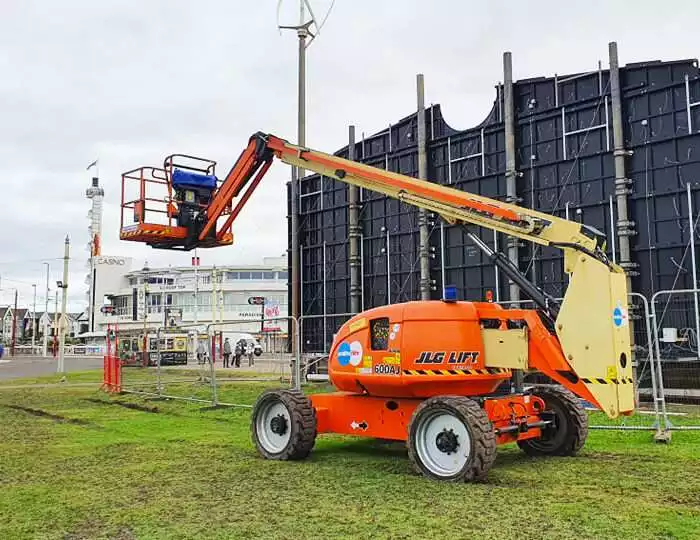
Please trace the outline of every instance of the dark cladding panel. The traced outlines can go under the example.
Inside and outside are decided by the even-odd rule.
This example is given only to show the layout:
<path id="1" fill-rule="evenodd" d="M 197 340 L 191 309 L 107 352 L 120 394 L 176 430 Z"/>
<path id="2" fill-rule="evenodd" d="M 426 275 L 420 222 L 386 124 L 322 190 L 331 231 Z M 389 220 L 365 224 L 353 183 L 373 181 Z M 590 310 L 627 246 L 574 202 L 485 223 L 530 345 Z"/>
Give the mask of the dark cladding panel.
<path id="1" fill-rule="evenodd" d="M 633 289 L 649 297 L 657 290 L 692 286 L 686 187 L 690 182 L 693 193 L 695 219 L 700 213 L 700 106 L 687 106 L 700 101 L 700 80 L 696 62 L 651 62 L 629 65 L 621 70 L 623 98 L 623 122 L 629 183 L 628 207 L 636 234 L 630 237 L 633 261 L 639 265 L 633 280 Z M 606 69 L 581 74 L 523 80 L 515 83 L 517 191 L 520 205 L 578 221 L 599 229 L 607 238 L 609 257 L 619 256 L 613 223 L 617 218 L 609 76 Z M 303 313 L 323 314 L 323 247 L 325 243 L 326 345 L 343 317 L 333 319 L 327 314 L 345 312 L 349 306 L 349 286 L 347 186 L 314 174 L 301 181 L 300 241 L 304 245 L 303 284 Z M 417 209 L 361 189 L 360 222 L 362 238 L 362 281 L 364 308 L 419 298 L 418 225 Z M 444 120 L 438 104 L 426 109 L 426 132 L 428 136 L 428 176 L 431 181 L 501 200 L 506 196 L 502 88 L 497 88 L 497 100 L 480 125 L 463 131 L 453 130 Z M 443 284 L 457 285 L 462 299 L 482 300 L 488 290 L 503 302 L 508 300 L 508 283 L 467 239 L 460 226 L 440 225 L 440 218 L 430 216 L 429 239 L 432 298 L 441 298 Z M 355 148 L 356 159 L 373 166 L 413 176 L 417 176 L 417 117 L 414 113 L 371 135 L 360 136 Z M 567 283 L 561 250 L 521 243 L 519 268 L 552 296 L 563 296 Z M 322 351 L 324 344 L 322 321 L 304 323 L 304 342 Z M 490 246 L 494 244 L 494 232 L 475 229 Z M 498 234 L 498 248 L 506 249 L 506 237 Z M 685 76 L 689 76 L 690 100 L 686 97 Z M 347 147 L 338 150 L 335 155 L 347 156 Z"/>

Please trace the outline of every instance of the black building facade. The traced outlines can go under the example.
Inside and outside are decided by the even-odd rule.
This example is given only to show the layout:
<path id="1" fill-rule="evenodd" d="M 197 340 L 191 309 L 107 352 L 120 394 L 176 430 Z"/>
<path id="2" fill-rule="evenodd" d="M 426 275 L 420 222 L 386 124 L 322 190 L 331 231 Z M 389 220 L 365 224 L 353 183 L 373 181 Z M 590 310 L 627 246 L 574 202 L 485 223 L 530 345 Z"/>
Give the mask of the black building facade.
<path id="1" fill-rule="evenodd" d="M 607 235 L 609 256 L 619 260 L 620 231 L 630 238 L 632 289 L 648 297 L 662 289 L 693 288 L 690 245 L 692 239 L 687 190 L 690 185 L 694 225 L 700 210 L 700 97 L 700 75 L 696 60 L 631 64 L 620 69 L 626 176 L 628 181 L 623 188 L 615 183 L 610 72 L 602 69 L 582 74 L 521 80 L 514 83 L 515 148 L 517 204 L 594 226 Z M 312 174 L 300 182 L 299 227 L 303 327 L 302 338 L 304 352 L 328 350 L 334 334 L 350 310 L 348 186 L 328 178 Z M 362 309 L 420 298 L 418 210 L 397 201 L 361 189 L 360 201 Z M 426 110 L 428 180 L 501 200 L 506 198 L 504 111 L 503 86 L 497 86 L 494 106 L 480 125 L 463 131 L 453 130 L 443 118 L 439 104 Z M 489 290 L 499 302 L 508 302 L 508 282 L 467 239 L 460 228 L 443 224 L 437 215 L 428 216 L 431 298 L 441 299 L 443 284 L 457 285 L 462 300 L 483 300 Z M 357 139 L 353 153 L 357 161 L 403 174 L 418 176 L 417 131 L 418 115 L 414 113 L 373 135 Z M 519 244 L 519 267 L 533 282 L 555 297 L 563 296 L 567 282 L 560 250 Z M 619 228 L 616 189 L 625 189 L 630 223 Z M 506 238 L 487 229 L 478 232 L 487 243 L 505 252 Z M 689 325 L 692 314 L 679 313 L 678 326 Z M 335 153 L 347 158 L 348 146 Z"/>

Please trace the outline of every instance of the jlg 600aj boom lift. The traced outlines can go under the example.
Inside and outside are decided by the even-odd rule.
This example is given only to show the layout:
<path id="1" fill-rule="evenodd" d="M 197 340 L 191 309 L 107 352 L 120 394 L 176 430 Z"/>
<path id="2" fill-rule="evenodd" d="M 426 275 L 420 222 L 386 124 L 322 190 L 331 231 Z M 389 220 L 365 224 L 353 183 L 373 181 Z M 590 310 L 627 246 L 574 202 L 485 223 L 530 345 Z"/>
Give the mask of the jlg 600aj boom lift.
<path id="1" fill-rule="evenodd" d="M 252 414 L 252 436 L 260 454 L 269 459 L 302 459 L 310 453 L 317 433 L 339 433 L 408 442 L 409 457 L 421 473 L 442 480 L 474 480 L 484 477 L 495 460 L 496 445 L 515 442 L 529 455 L 574 455 L 583 445 L 587 435 L 587 418 L 576 396 L 589 401 L 611 417 L 632 413 L 634 407 L 625 274 L 604 255 L 604 235 L 586 226 L 509 204 L 372 167 L 295 145 L 271 135 L 256 133 L 222 183 L 216 179 L 213 162 L 178 155 L 167 157 L 163 169 L 143 168 L 123 174 L 124 187 L 136 181 L 137 197 L 123 201 L 121 238 L 169 249 L 224 246 L 232 242 L 231 225 L 274 159 L 391 197 L 438 214 L 450 224 L 477 225 L 539 244 L 563 249 L 565 269 L 570 279 L 565 299 L 559 305 L 527 280 L 502 254 L 494 252 L 473 233 L 466 233 L 489 258 L 534 301 L 538 309 L 508 309 L 488 302 L 420 301 L 378 307 L 353 316 L 338 331 L 329 354 L 329 374 L 338 392 L 306 396 L 290 390 L 267 391 L 258 398 Z M 498 392 L 511 377 L 511 369 L 537 370 L 561 385 L 534 386 L 523 391 Z M 165 198 L 148 197 L 145 188 L 154 183 L 167 193 Z M 146 212 L 161 212 L 160 224 L 146 221 Z M 133 210 L 134 224 L 124 225 L 124 209 Z"/>

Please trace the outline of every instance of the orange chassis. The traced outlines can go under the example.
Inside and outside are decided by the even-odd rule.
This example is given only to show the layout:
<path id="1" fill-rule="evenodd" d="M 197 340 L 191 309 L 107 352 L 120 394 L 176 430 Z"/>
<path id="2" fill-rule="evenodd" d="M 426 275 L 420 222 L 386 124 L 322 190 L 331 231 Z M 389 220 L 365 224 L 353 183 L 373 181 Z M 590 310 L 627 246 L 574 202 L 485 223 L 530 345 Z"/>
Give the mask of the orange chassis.
<path id="1" fill-rule="evenodd" d="M 418 398 L 393 398 L 372 396 L 342 392 L 310 395 L 310 399 L 316 412 L 317 422 L 317 433 L 333 433 L 403 441 L 408 440 L 409 426 L 414 411 L 424 399 Z M 497 445 L 541 437 L 541 429 L 546 423 L 540 415 L 545 408 L 544 401 L 537 397 L 525 394 L 510 394 L 494 396 L 479 396 L 472 399 L 480 402 L 495 430 Z"/>

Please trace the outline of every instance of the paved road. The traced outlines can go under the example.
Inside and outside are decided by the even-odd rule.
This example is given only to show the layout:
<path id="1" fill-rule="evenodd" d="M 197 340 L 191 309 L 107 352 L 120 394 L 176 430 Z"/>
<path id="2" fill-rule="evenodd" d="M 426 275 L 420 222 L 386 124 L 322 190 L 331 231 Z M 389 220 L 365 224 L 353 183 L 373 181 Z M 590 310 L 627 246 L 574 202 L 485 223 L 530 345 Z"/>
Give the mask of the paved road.
<path id="1" fill-rule="evenodd" d="M 0 362 L 0 380 L 8 380 L 27 377 L 35 377 L 55 374 L 57 360 L 51 357 L 47 358 L 32 356 L 23 356 L 11 357 L 6 354 Z M 222 370 L 233 375 L 239 371 L 252 371 L 276 375 L 290 374 L 291 355 L 264 354 L 260 357 L 255 357 L 254 366 L 249 367 L 247 359 L 241 360 L 241 369 L 231 368 L 223 370 L 221 360 L 217 360 L 216 367 L 218 372 Z M 104 366 L 102 356 L 66 356 L 65 361 L 66 372 L 96 369 L 100 369 Z M 176 369 L 199 369 L 203 367 L 194 362 L 190 362 L 187 366 L 177 366 Z"/>
<path id="2" fill-rule="evenodd" d="M 56 372 L 57 360 L 51 357 L 47 358 L 31 356 L 15 356 L 17 357 L 4 356 L 0 362 L 0 380 L 8 380 L 27 377 L 35 377 L 39 376 L 50 375 Z M 65 368 L 67 372 L 78 371 L 102 368 L 103 362 L 102 357 L 92 356 L 82 356 L 78 357 L 65 357 Z"/>

